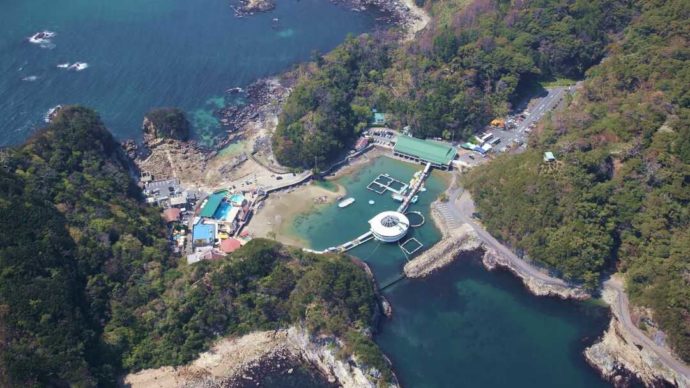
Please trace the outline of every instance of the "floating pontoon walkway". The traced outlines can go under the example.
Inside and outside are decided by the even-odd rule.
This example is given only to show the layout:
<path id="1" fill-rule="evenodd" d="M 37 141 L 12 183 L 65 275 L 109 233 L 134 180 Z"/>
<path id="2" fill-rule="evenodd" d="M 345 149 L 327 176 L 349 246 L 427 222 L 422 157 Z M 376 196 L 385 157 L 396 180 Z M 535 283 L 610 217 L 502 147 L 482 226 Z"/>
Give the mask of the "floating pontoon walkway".
<path id="1" fill-rule="evenodd" d="M 417 193 L 421 187 L 424 181 L 428 176 L 432 166 L 432 164 L 428 162 L 422 173 L 416 181 L 411 189 L 407 194 L 402 203 L 397 210 L 402 213 L 406 211 L 409 205 L 411 200 Z"/>
<path id="2" fill-rule="evenodd" d="M 370 230 L 362 235 L 352 240 L 338 246 L 330 247 L 324 250 L 320 251 L 313 250 L 304 248 L 303 250 L 312 253 L 320 254 L 329 253 L 342 253 L 350 250 L 373 239 L 373 234 Z"/>

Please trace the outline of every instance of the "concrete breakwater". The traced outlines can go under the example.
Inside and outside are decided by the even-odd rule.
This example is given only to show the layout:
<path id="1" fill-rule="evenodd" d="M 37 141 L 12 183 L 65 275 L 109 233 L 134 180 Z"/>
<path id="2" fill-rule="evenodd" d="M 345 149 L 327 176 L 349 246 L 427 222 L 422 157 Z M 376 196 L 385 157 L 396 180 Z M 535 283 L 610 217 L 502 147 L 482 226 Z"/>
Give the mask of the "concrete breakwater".
<path id="1" fill-rule="evenodd" d="M 442 240 L 416 258 L 408 262 L 404 267 L 404 273 L 409 278 L 415 278 L 424 277 L 450 264 L 463 252 L 468 252 L 473 251 L 481 247 L 481 242 L 472 228 L 468 224 L 464 224 L 458 228 L 448 231 Z"/>

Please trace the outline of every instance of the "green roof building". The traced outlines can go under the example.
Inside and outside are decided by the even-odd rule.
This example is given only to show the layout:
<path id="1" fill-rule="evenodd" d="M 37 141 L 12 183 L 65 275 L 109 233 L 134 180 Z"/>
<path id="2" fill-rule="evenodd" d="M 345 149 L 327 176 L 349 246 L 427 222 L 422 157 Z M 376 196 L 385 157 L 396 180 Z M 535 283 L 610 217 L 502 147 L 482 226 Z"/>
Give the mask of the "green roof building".
<path id="1" fill-rule="evenodd" d="M 398 136 L 394 149 L 394 154 L 400 157 L 416 161 L 422 163 L 431 163 L 433 167 L 439 168 L 445 170 L 450 168 L 452 162 L 455 158 L 457 154 L 457 150 L 453 147 L 443 143 L 419 139 L 408 136 Z"/>
<path id="2" fill-rule="evenodd" d="M 225 195 L 225 191 L 221 193 L 216 193 L 209 195 L 206 203 L 201 210 L 200 217 L 213 218 L 214 214 L 221 203 Z"/>

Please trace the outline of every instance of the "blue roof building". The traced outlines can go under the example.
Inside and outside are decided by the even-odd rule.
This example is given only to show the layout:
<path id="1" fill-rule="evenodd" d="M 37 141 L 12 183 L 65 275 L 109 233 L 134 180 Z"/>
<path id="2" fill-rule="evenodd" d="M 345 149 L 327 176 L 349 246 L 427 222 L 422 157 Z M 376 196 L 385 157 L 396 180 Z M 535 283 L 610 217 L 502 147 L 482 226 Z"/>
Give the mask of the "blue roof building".
<path id="1" fill-rule="evenodd" d="M 207 224 L 199 223 L 193 226 L 193 242 L 194 246 L 200 246 L 213 245 L 215 238 L 215 224 Z"/>

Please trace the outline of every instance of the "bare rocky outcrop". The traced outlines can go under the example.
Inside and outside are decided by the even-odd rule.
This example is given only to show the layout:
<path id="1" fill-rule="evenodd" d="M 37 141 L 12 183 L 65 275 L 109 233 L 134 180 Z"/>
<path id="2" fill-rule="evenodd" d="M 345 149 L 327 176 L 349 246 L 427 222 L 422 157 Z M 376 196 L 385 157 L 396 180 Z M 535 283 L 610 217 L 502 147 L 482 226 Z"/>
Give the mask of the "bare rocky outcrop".
<path id="1" fill-rule="evenodd" d="M 638 379 L 647 386 L 658 387 L 671 385 L 683 388 L 690 388 L 690 377 L 669 366 L 668 361 L 653 349 L 653 345 L 648 346 L 633 334 L 631 329 L 626 328 L 620 319 L 627 319 L 631 325 L 630 318 L 625 318 L 627 313 L 620 309 L 627 309 L 627 304 L 620 305 L 618 298 L 622 296 L 615 288 L 606 283 L 602 295 L 603 300 L 612 306 L 612 318 L 607 330 L 599 341 L 585 350 L 585 357 L 592 366 L 599 370 L 602 376 L 617 386 L 626 386 L 631 379 Z"/>
<path id="2" fill-rule="evenodd" d="M 681 387 L 688 387 L 688 381 L 683 382 L 671 371 L 658 362 L 654 354 L 638 347 L 626 339 L 626 333 L 620 322 L 614 317 L 611 321 L 607 330 L 599 341 L 584 351 L 585 358 L 591 365 L 600 371 L 602 377 L 619 387 L 626 387 L 631 385 L 635 380 L 639 380 L 647 386 L 652 387 L 663 387 L 668 383 Z"/>
<path id="3" fill-rule="evenodd" d="M 351 356 L 346 359 L 339 357 L 337 353 L 343 347 L 343 343 L 339 339 L 330 336 L 324 337 L 313 337 L 303 328 L 293 326 L 288 331 L 288 342 L 292 348 L 296 350 L 302 358 L 316 366 L 328 377 L 330 381 L 336 382 L 344 388 L 373 388 L 377 387 L 377 382 L 380 372 L 374 369 L 366 369 L 358 363 L 357 359 Z M 391 387 L 397 387 L 397 384 L 391 384 Z"/>
<path id="4" fill-rule="evenodd" d="M 463 224 L 462 226 L 448 231 L 442 240 L 416 258 L 408 262 L 404 267 L 404 272 L 407 277 L 412 278 L 424 277 L 452 263 L 461 253 L 473 251 L 481 247 L 481 242 L 476 233 L 469 225 Z"/>
<path id="5" fill-rule="evenodd" d="M 494 249 L 483 245 L 485 253 L 482 258 L 483 265 L 489 270 L 493 270 L 499 267 L 505 268 L 522 280 L 523 283 L 531 293 L 537 296 L 556 296 L 562 299 L 567 299 L 584 300 L 588 299 L 592 296 L 582 288 L 546 282 L 532 276 L 526 275 L 521 271 L 515 267 L 512 261 L 502 255 Z"/>
<path id="6" fill-rule="evenodd" d="M 293 326 L 287 329 L 274 331 L 254 332 L 238 338 L 226 338 L 221 340 L 208 351 L 203 353 L 194 361 L 186 365 L 178 367 L 167 367 L 145 370 L 125 376 L 121 385 L 136 388 L 191 387 L 216 387 L 227 386 L 237 379 L 248 378 L 248 371 L 260 365 L 263 360 L 280 360 L 297 359 L 314 366 L 330 381 L 346 388 L 375 388 L 380 374 L 378 370 L 360 365 L 355 357 L 351 356 L 344 359 L 339 354 L 344 345 L 338 338 L 331 336 L 312 336 L 302 327 Z M 398 387 L 395 383 L 390 387 Z"/>

